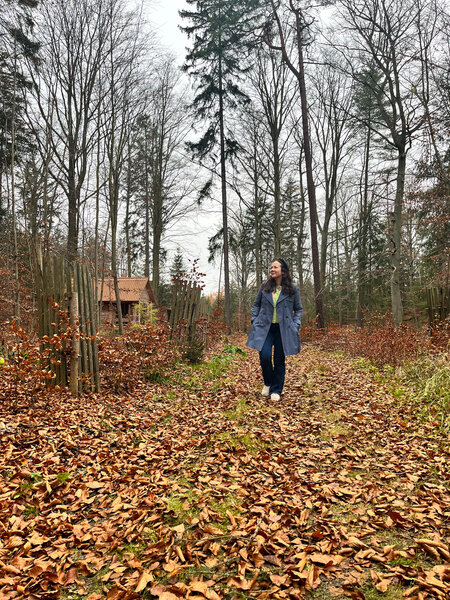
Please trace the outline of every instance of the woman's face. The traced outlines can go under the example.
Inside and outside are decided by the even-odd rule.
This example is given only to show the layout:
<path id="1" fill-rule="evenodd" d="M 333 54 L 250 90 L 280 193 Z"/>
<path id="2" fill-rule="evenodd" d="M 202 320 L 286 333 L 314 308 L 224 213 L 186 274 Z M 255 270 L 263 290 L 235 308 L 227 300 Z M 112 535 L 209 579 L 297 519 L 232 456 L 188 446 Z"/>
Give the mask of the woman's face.
<path id="1" fill-rule="evenodd" d="M 272 278 L 276 279 L 282 276 L 282 272 L 281 265 L 278 261 L 274 261 L 271 265 L 269 271 Z"/>

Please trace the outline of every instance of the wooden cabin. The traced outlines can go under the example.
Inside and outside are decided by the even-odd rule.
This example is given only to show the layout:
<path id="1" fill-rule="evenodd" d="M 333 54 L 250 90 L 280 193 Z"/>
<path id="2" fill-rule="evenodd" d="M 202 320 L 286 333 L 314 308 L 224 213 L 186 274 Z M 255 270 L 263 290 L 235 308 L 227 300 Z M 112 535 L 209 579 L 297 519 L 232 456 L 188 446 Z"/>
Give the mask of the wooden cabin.
<path id="1" fill-rule="evenodd" d="M 140 323 L 145 305 L 156 304 L 155 297 L 148 277 L 119 277 L 118 281 L 122 312 L 122 317 L 124 325 L 131 323 Z M 117 322 L 116 311 L 116 298 L 113 278 L 105 278 L 103 282 L 103 294 L 102 291 L 102 281 L 98 280 L 98 297 L 101 298 L 101 322 L 104 323 L 108 322 L 113 323 Z"/>

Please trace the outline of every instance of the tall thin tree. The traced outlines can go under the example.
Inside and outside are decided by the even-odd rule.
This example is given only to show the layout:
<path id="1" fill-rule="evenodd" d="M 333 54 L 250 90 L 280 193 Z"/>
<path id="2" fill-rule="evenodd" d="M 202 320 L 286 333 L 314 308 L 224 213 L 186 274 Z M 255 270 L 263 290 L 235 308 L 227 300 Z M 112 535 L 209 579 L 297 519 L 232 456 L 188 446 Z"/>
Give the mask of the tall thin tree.
<path id="1" fill-rule="evenodd" d="M 313 165 L 306 83 L 305 79 L 304 48 L 311 40 L 310 33 L 311 22 L 301 1 L 293 0 L 288 0 L 287 5 L 288 12 L 293 18 L 292 28 L 295 38 L 296 57 L 291 51 L 290 44 L 282 23 L 280 3 L 273 0 L 269 0 L 271 14 L 265 26 L 264 37 L 265 42 L 271 49 L 280 51 L 285 63 L 298 80 L 301 105 L 303 144 L 310 216 L 310 227 L 314 285 L 316 317 L 317 328 L 323 329 L 325 325 L 323 305 L 323 295 L 320 271 L 317 230 L 317 217 L 316 194 L 313 173 Z"/>
<path id="2" fill-rule="evenodd" d="M 238 145 L 236 141 L 227 131 L 226 122 L 227 109 L 235 107 L 239 103 L 248 101 L 247 95 L 237 85 L 238 78 L 246 69 L 245 52 L 248 47 L 249 33 L 253 27 L 254 10 L 257 6 L 257 0 L 186 0 L 196 10 L 181 10 L 180 15 L 190 23 L 182 28 L 193 41 L 192 47 L 187 53 L 184 69 L 197 80 L 197 91 L 193 103 L 195 115 L 208 123 L 206 131 L 198 142 L 189 144 L 193 154 L 202 160 L 207 157 L 216 162 L 213 152 L 218 145 L 221 186 L 223 245 L 225 292 L 225 315 L 227 326 L 231 328 L 228 221 L 226 166 L 227 158 L 236 153 Z"/>

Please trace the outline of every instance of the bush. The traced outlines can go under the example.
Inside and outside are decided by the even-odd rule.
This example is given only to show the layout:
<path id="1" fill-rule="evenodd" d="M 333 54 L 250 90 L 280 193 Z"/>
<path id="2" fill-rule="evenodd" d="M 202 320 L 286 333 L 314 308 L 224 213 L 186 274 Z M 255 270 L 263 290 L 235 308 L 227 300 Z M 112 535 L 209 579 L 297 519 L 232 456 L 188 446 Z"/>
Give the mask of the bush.
<path id="1" fill-rule="evenodd" d="M 161 324 L 136 326 L 128 331 L 121 337 L 99 339 L 99 361 L 103 388 L 111 388 L 116 392 L 131 392 L 144 378 L 148 380 L 157 381 L 165 377 L 171 367 L 179 358 L 180 352 L 168 337 L 167 328 Z"/>
<path id="2" fill-rule="evenodd" d="M 60 390 L 56 378 L 56 371 L 61 363 L 67 361 L 70 353 L 74 331 L 69 322 L 68 315 L 57 303 L 53 302 L 52 307 L 54 314 L 54 324 L 55 332 L 51 337 L 47 336 L 40 338 L 32 331 L 17 325 L 14 321 L 8 324 L 8 344 L 2 344 L 1 353 L 3 360 L 1 367 L 1 373 L 2 391 L 11 402 L 16 403 L 21 400 L 30 405 L 50 389 Z"/>
<path id="3" fill-rule="evenodd" d="M 340 350 L 347 352 L 352 356 L 368 358 L 374 365 L 381 367 L 388 364 L 394 367 L 401 365 L 406 360 L 410 360 L 426 350 L 431 350 L 430 338 L 425 331 L 417 331 L 406 324 L 395 327 L 389 315 L 383 316 L 374 316 L 368 323 L 366 328 L 362 329 L 349 326 L 340 327 L 335 324 L 330 324 L 325 332 L 318 331 L 312 323 L 302 327 L 301 334 L 303 341 L 313 341 L 325 349 Z"/>
<path id="4" fill-rule="evenodd" d="M 200 337 L 193 335 L 188 340 L 182 351 L 182 358 L 193 364 L 197 364 L 201 362 L 204 354 L 205 348 L 205 343 Z"/>
<path id="5" fill-rule="evenodd" d="M 443 321 L 436 321 L 433 325 L 430 332 L 431 338 L 431 342 L 433 346 L 444 351 L 450 351 L 450 317 L 448 317 Z"/>
<path id="6" fill-rule="evenodd" d="M 449 425 L 448 421 L 450 410 L 450 365 L 448 352 L 443 354 L 427 355 L 420 356 L 414 361 L 407 362 L 398 370 L 397 374 L 401 381 L 408 386 L 413 388 L 418 398 L 425 403 L 424 410 L 431 410 L 441 421 L 441 425 L 445 424 Z"/>

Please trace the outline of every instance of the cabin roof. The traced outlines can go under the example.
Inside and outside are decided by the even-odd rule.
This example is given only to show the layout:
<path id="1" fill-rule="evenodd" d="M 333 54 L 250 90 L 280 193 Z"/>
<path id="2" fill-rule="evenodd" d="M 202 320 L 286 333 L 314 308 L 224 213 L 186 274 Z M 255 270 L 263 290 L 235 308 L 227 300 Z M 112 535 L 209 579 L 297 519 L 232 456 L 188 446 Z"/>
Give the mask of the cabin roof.
<path id="1" fill-rule="evenodd" d="M 146 287 L 148 287 L 149 296 L 151 302 L 154 302 L 154 294 L 148 277 L 119 277 L 118 280 L 120 299 L 125 302 L 139 302 Z M 102 301 L 114 303 L 116 302 L 114 287 L 114 282 L 113 278 L 105 278 L 103 288 Z M 98 295 L 100 299 L 102 282 L 99 279 L 98 284 Z"/>

